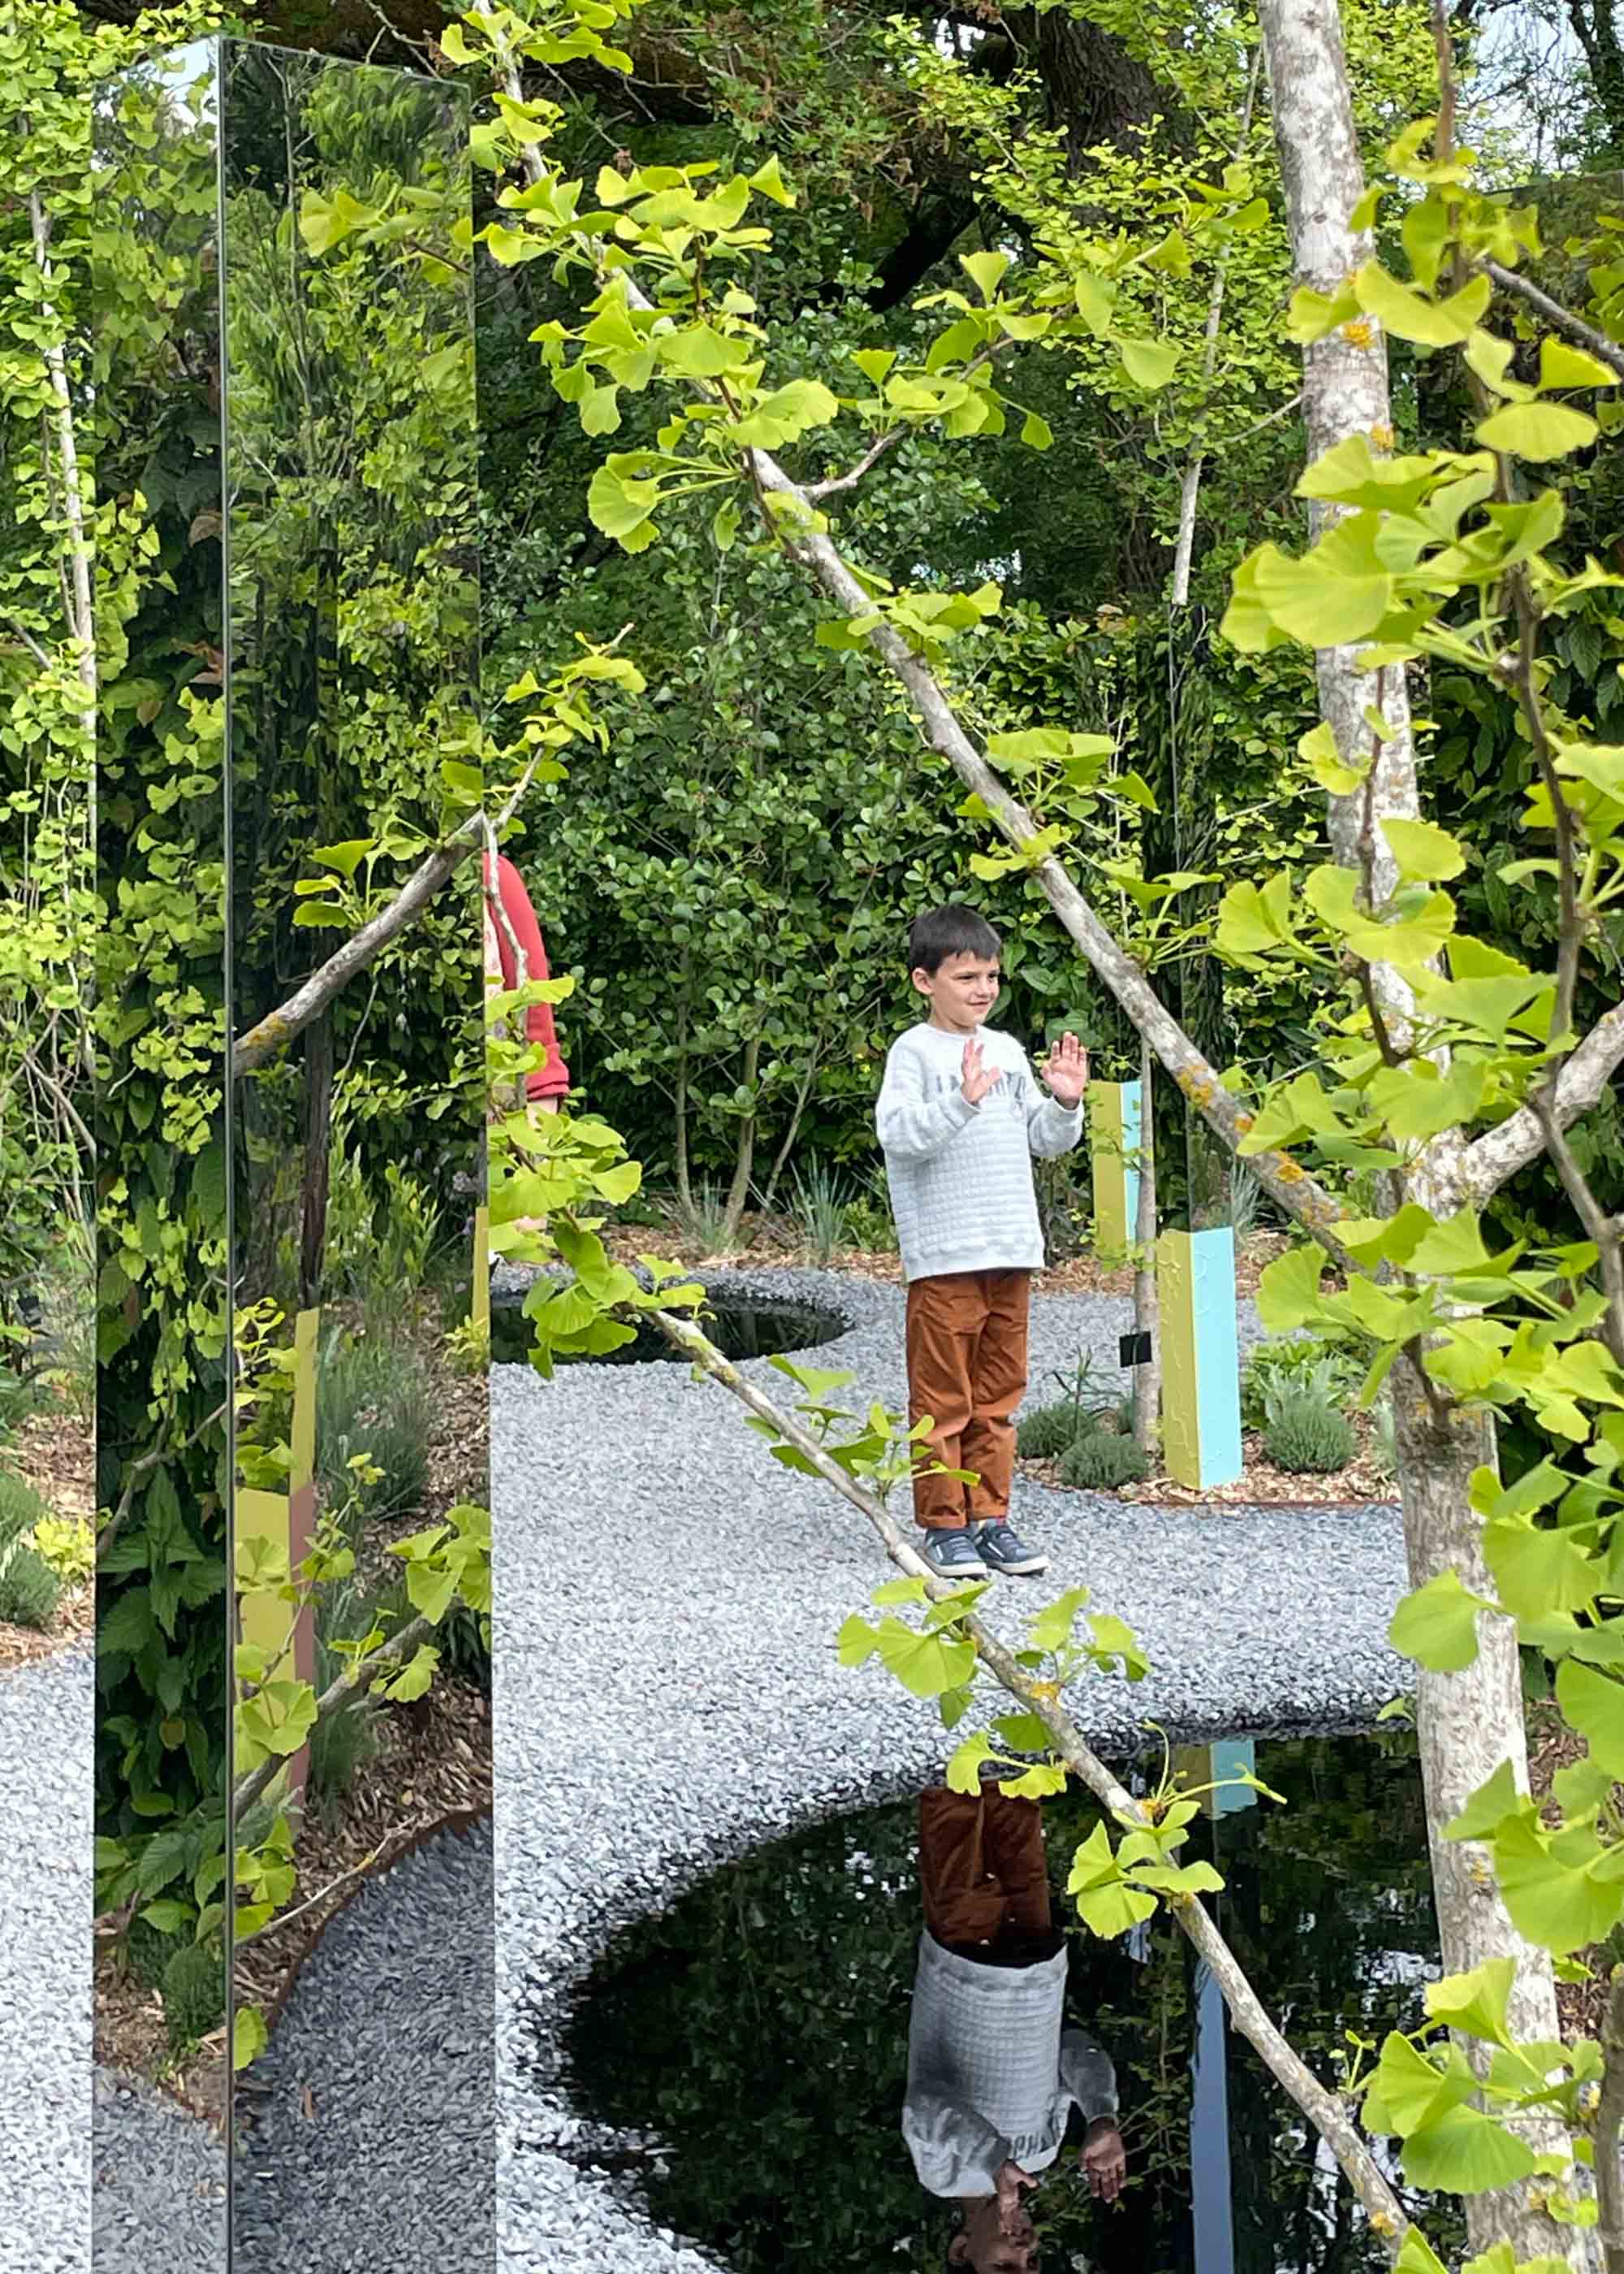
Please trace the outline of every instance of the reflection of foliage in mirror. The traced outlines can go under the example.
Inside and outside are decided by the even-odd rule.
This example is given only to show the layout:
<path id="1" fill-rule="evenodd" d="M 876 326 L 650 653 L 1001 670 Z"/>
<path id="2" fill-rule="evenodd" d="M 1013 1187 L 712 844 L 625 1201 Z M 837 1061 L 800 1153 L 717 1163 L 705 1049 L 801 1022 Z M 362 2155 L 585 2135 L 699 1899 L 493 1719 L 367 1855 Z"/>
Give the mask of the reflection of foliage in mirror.
<path id="1" fill-rule="evenodd" d="M 99 1499 L 115 1513 L 101 1540 L 99 1600 L 99 1830 L 134 1845 L 102 1851 L 103 1905 L 208 1889 L 200 1841 L 173 1826 L 203 1796 L 218 1793 L 224 1745 L 224 1483 L 223 840 L 220 488 L 212 49 L 130 71 L 97 107 L 95 263 L 97 483 L 103 514 L 119 512 L 132 533 L 124 554 L 98 547 L 102 707 L 99 760 L 99 864 L 108 921 L 97 937 L 97 1019 L 102 1263 L 99 1293 Z"/>
<path id="2" fill-rule="evenodd" d="M 239 1029 L 285 998 L 338 943 L 301 881 L 315 866 L 349 876 L 380 901 L 400 881 L 388 855 L 394 832 L 433 836 L 440 818 L 440 760 L 469 733 L 477 600 L 470 534 L 474 488 L 472 355 L 465 271 L 446 237 L 467 161 L 459 102 L 425 82 L 259 48 L 231 47 L 228 94 L 228 298 L 232 558 L 236 1012 Z M 244 1083 L 240 1168 L 263 1199 L 289 1163 L 309 1148 L 304 1185 L 255 1209 L 243 1268 L 252 1290 L 308 1303 L 320 1294 L 334 1114 L 359 1129 L 362 1173 L 380 1197 L 390 1159 L 438 1178 L 468 1168 L 483 1102 L 470 1077 L 479 1059 L 478 922 L 468 874 L 309 1030 L 302 1070 L 275 1062 Z M 303 217 L 336 200 L 393 201 L 422 217 L 412 234 L 386 250 L 328 241 Z M 342 849 L 365 837 L 382 840 L 376 876 Z"/>
<path id="3" fill-rule="evenodd" d="M 624 1931 L 582 1992 L 569 2029 L 567 2061 L 577 2112 L 591 2123 L 659 2140 L 667 2172 L 624 2150 L 659 2222 L 699 2239 L 746 2274 L 803 2265 L 842 2274 L 881 2263 L 938 2274 L 946 2228 L 917 2185 L 898 2130 L 919 1908 L 915 1803 L 861 1811 L 773 1843 L 702 1881 L 664 1913 Z M 1322 2079 L 1335 2082 L 1346 2027 L 1368 2038 L 1420 2019 L 1419 1977 L 1436 1962 L 1419 1783 L 1408 1739 L 1282 1741 L 1259 1746 L 1259 1772 L 1290 1804 L 1240 1811 L 1214 1827 L 1225 1879 L 1224 1926 L 1272 2009 L 1292 2014 L 1295 2040 Z M 1048 2269 L 1082 2249 L 1101 2273 L 1187 2274 L 1191 2267 L 1191 2086 L 1197 1992 L 1185 1940 L 1165 1913 L 1150 1926 L 1142 1963 L 1124 1943 L 1083 1933 L 1063 1892 L 1068 1859 L 1099 1811 L 1076 1790 L 1044 1807 L 1056 1916 L 1072 1929 L 1068 2008 L 1108 2046 L 1116 2068 L 1132 2179 L 1122 2213 L 1103 2216 L 1057 2168 L 1039 2195 Z M 1249 2047 L 1231 2038 L 1228 2053 L 1235 2264 L 1305 2274 L 1358 2274 L 1386 2263 L 1386 2253 L 1328 2186 L 1289 2107 L 1260 2077 Z M 598 2167 L 620 2160 L 613 2143 L 596 2135 L 583 2151 Z M 1210 1855 L 1214 1826 L 1204 1818 L 1195 1844 Z"/>

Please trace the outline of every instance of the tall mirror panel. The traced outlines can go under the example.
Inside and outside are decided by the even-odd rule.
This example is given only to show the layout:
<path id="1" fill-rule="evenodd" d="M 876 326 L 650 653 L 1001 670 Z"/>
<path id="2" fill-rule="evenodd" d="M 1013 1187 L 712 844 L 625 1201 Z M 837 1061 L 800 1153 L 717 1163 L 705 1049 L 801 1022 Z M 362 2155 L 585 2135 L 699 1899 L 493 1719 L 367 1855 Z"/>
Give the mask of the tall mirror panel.
<path id="1" fill-rule="evenodd" d="M 219 49 L 209 41 L 133 65 L 100 94 L 94 109 L 94 383 L 86 402 L 97 481 L 94 542 L 99 680 L 96 838 L 101 918 L 95 956 L 97 1499 L 102 1511 L 96 1571 L 96 2052 L 92 2218 L 94 2264 L 106 2270 L 224 2263 L 226 2243 L 225 1773 L 227 1757 L 227 1188 L 224 1141 L 225 815 L 218 203 Z"/>
<path id="2" fill-rule="evenodd" d="M 233 2043 L 236 2061 L 232 2255 L 238 2274 L 296 2274 L 312 2264 L 410 2270 L 479 2265 L 493 2248 L 492 2006 L 485 1387 L 473 1314 L 485 1120 L 479 862 L 472 850 L 398 930 L 387 912 L 466 810 L 443 768 L 467 764 L 477 658 L 473 342 L 468 275 L 469 121 L 464 91 L 428 79 L 240 41 L 224 43 L 222 165 L 231 847 L 232 1267 L 236 1360 Z"/>

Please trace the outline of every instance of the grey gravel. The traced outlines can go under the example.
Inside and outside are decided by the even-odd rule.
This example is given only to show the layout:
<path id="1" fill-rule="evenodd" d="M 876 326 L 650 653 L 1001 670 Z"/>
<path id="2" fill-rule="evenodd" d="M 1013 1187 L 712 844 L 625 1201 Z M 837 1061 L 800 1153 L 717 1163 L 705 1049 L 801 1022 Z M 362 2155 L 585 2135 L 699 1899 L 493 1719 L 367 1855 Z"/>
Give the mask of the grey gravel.
<path id="1" fill-rule="evenodd" d="M 0 1922 L 4 1922 L 4 1967 L 0 1973 L 0 2274 L 83 2274 L 89 2263 L 92 1886 L 91 1877 L 93 1667 L 88 1650 L 77 1649 L 0 1676 L 0 1788 L 4 1792 L 4 1837 L 0 1839 Z"/>
<path id="2" fill-rule="evenodd" d="M 523 1367 L 493 1367 L 492 1411 L 496 1575 L 497 1991 L 500 2105 L 499 2212 L 502 2274 L 695 2274 L 717 2262 L 647 2219 L 630 2177 L 590 2165 L 598 2140 L 574 2113 L 560 2069 L 560 2024 L 572 1992 L 619 1927 L 756 1843 L 854 1805 L 907 1796 L 939 1773 L 947 1750 L 937 1717 L 877 1671 L 841 1669 L 832 1638 L 891 1569 L 863 1521 L 820 1485 L 781 1469 L 725 1392 L 674 1365 L 563 1367 L 548 1384 Z M 1071 1699 L 1096 1744 L 1125 1749 L 1146 1718 L 1191 1733 L 1365 1725 L 1408 1677 L 1384 1632 L 1405 1580 L 1396 1510 L 1163 1510 L 1045 1489 L 1020 1480 L 1011 1514 L 1053 1559 L 1042 1580 L 1004 1583 L 989 1605 L 995 1622 L 1013 1633 L 1023 1610 L 1080 1581 L 1135 1627 L 1154 1663 L 1144 1683 L 1091 1677 Z M 704 1274 L 714 1299 L 824 1302 L 847 1326 L 808 1362 L 855 1372 L 850 1403 L 904 1400 L 900 1291 L 823 1273 Z M 1040 1297 L 1034 1306 L 1032 1403 L 1051 1395 L 1048 1369 L 1071 1367 L 1080 1346 L 1116 1379 L 1116 1337 L 1132 1323 L 1127 1299 Z M 744 1370 L 793 1394 L 767 1360 Z M 1261 1331 L 1247 1306 L 1242 1341 Z"/>
<path id="3" fill-rule="evenodd" d="M 97 2067 L 94 2084 L 94 2189 L 92 2229 L 94 2274 L 217 2274 L 225 2263 L 226 2168 L 223 2145 L 211 2128 L 144 2082 Z"/>
<path id="4" fill-rule="evenodd" d="M 440 1835 L 371 1882 L 327 1928 L 302 1969 L 268 2049 L 253 2067 L 255 2117 L 238 2150 L 235 2171 L 234 2274 L 436 2274 L 444 2268 L 489 2269 L 493 2260 L 492 1845 L 489 1825 Z"/>

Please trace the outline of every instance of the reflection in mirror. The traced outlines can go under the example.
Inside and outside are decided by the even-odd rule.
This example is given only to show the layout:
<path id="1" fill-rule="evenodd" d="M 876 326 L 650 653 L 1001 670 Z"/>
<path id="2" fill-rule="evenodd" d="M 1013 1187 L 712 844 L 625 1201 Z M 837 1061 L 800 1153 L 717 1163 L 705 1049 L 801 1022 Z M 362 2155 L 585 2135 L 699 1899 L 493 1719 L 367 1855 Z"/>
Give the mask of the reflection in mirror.
<path id="1" fill-rule="evenodd" d="M 488 1593 L 479 1593 L 487 1431 L 483 1359 L 470 1334 L 484 1120 L 483 932 L 477 861 L 464 861 L 421 916 L 364 960 L 351 947 L 442 834 L 445 759 L 464 757 L 474 715 L 477 594 L 470 531 L 476 479 L 471 312 L 467 270 L 468 117 L 460 89 L 392 72 L 227 41 L 223 112 L 231 908 L 233 1302 L 237 1379 L 234 1518 L 236 1599 L 233 2263 L 241 2274 L 299 2274 L 311 2264 L 477 2268 L 494 2253 Z"/>
<path id="2" fill-rule="evenodd" d="M 583 2201 L 612 2171 L 650 2218 L 740 2274 L 765 2274 L 799 2257 L 833 2274 L 941 2274 L 948 2263 L 1059 2274 L 1376 2274 L 1388 2261 L 1331 2163 L 1227 2019 L 1218 1992 L 1166 1910 L 1107 1939 L 1089 1930 L 1065 1889 L 1074 1855 L 1103 1818 L 1076 1786 L 1036 1805 L 992 1790 L 968 1797 L 937 1788 L 901 1804 L 865 1809 L 753 1849 L 658 1912 L 605 1931 L 593 1969 L 572 1992 L 554 2134 L 581 2170 Z M 1175 1751 L 1172 1767 L 1200 1807 L 1179 1861 L 1214 1863 L 1226 1889 L 1206 1901 L 1268 2009 L 1294 2016 L 1293 2038 L 1327 2080 L 1346 2027 L 1368 2038 L 1417 2025 L 1437 1949 L 1414 1741 L 1399 1735 L 1286 1740 L 1234 1736 Z M 1125 1778 L 1139 1791 L 1163 1773 L 1161 1750 Z M 1254 1773 L 1286 1803 L 1263 1801 L 1241 1774 Z"/>
<path id="3" fill-rule="evenodd" d="M 226 1343 L 223 1027 L 224 837 L 215 48 L 205 43 L 132 68 L 104 91 L 95 110 L 94 456 L 99 514 L 94 550 L 102 702 L 97 759 L 97 880 L 105 914 L 96 944 L 97 1501 L 109 1514 L 97 1546 L 97 2074 L 92 2222 L 95 2263 L 111 2269 L 224 2263 L 225 2183 Z"/>

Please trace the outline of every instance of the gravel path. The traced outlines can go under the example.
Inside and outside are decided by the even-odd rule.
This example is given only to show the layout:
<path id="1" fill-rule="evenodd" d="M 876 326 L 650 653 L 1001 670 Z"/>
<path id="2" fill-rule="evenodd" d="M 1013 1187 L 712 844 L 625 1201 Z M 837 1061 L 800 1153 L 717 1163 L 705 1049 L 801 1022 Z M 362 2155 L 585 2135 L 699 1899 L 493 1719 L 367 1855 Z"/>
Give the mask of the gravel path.
<path id="1" fill-rule="evenodd" d="M 492 1369 L 492 1463 L 496 1553 L 497 1943 L 501 2166 L 498 2193 L 502 2274 L 696 2274 L 714 2262 L 640 2216 L 632 2180 L 571 2162 L 598 2145 L 575 2119 L 558 2074 L 558 2022 L 569 1992 L 618 1926 L 756 1841 L 863 1802 L 904 1797 L 939 1772 L 945 1747 L 938 1719 L 876 1671 L 840 1669 L 832 1637 L 890 1569 L 862 1523 L 819 1485 L 779 1468 L 725 1393 L 673 1365 L 564 1368 L 547 1384 L 520 1367 Z M 1145 1717 L 1191 1730 L 1365 1723 L 1407 1678 L 1382 1637 L 1404 1580 L 1395 1510 L 1168 1511 L 1020 1483 L 1013 1515 L 1053 1559 L 1034 1595 L 1009 1582 L 991 1601 L 999 1621 L 1079 1580 L 1135 1626 L 1154 1662 L 1145 1683 L 1093 1678 L 1074 1700 L 1096 1743 L 1125 1745 Z M 850 1403 L 904 1398 L 900 1291 L 826 1274 L 725 1274 L 730 1295 L 831 1301 L 850 1329 L 808 1359 L 855 1372 Z M 1071 1367 L 1081 1346 L 1115 1374 L 1117 1335 L 1132 1323 L 1127 1299 L 1041 1298 L 1034 1307 L 1031 1377 L 1040 1400 L 1048 1368 Z M 763 1360 L 748 1369 L 786 1391 L 791 1386 Z"/>
<path id="2" fill-rule="evenodd" d="M 4 1837 L 0 1839 L 0 1922 L 4 1923 L 4 1962 L 0 1982 L 0 2274 L 84 2274 L 89 2262 L 91 1992 L 92 1662 L 88 1650 L 75 1650 L 0 1676 L 0 1777 L 4 1781 Z"/>
<path id="3" fill-rule="evenodd" d="M 490 2269 L 494 2235 L 492 1842 L 488 1826 L 436 1838 L 364 1888 L 326 1931 L 303 1968 L 269 2049 L 252 2070 L 258 2115 L 236 2165 L 234 2274 L 438 2274 L 440 2268 Z"/>

